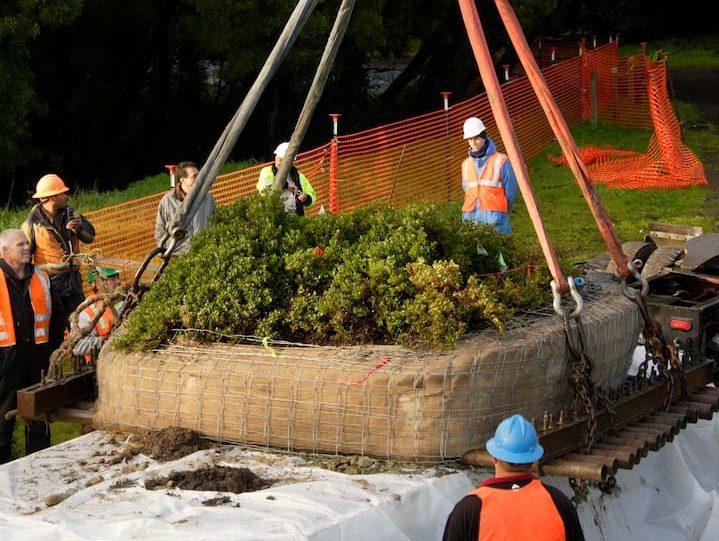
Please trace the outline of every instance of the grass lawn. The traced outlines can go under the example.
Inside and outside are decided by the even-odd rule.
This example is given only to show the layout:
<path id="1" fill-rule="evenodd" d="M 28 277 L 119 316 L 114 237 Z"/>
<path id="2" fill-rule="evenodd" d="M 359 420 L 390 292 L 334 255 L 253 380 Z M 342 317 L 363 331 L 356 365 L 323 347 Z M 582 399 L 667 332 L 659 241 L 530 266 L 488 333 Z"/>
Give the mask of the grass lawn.
<path id="1" fill-rule="evenodd" d="M 51 427 L 51 444 L 55 445 L 76 437 L 81 434 L 81 429 L 80 425 L 72 423 L 54 422 Z M 24 422 L 21 420 L 17 420 L 15 425 L 13 445 L 13 456 L 17 458 L 25 455 L 25 449 Z"/>
<path id="2" fill-rule="evenodd" d="M 605 246 L 583 197 L 569 169 L 552 163 L 546 158 L 547 154 L 560 155 L 559 146 L 555 143 L 528 164 L 537 199 L 548 231 L 560 258 L 566 263 L 576 262 L 605 251 Z M 708 231 L 719 230 L 719 206 L 706 204 L 713 201 L 714 190 L 709 186 L 677 190 L 628 190 L 608 189 L 598 184 L 598 191 L 622 241 L 641 240 L 650 221 L 658 221 L 702 226 Z M 616 126 L 583 124 L 572 130 L 578 145 L 607 144 L 623 149 L 645 151 L 651 135 L 649 131 L 621 128 Z M 513 211 L 511 220 L 514 234 L 538 247 L 533 228 L 523 203 L 519 203 Z M 716 149 L 717 136 L 712 125 L 687 137 L 687 143 L 702 155 Z"/>
<path id="3" fill-rule="evenodd" d="M 701 36 L 694 38 L 671 38 L 660 40 L 648 41 L 647 53 L 650 58 L 654 58 L 658 52 L 669 52 L 668 60 L 670 67 L 676 69 L 692 68 L 707 69 L 719 67 L 719 35 L 712 36 Z M 627 44 L 620 44 L 619 53 L 624 56 L 635 55 L 639 50 L 639 45 L 632 43 Z"/>

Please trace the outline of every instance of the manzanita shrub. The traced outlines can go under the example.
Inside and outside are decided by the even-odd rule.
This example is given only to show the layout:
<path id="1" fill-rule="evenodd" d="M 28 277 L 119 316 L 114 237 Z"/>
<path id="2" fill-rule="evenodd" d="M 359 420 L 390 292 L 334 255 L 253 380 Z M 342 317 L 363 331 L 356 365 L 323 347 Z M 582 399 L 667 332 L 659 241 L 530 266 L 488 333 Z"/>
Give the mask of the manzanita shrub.
<path id="1" fill-rule="evenodd" d="M 118 343 L 125 351 L 155 348 L 168 338 L 172 329 L 185 328 L 321 344 L 398 343 L 412 347 L 451 349 L 460 335 L 491 326 L 501 330 L 517 310 L 536 307 L 548 302 L 548 276 L 543 267 L 532 269 L 529 256 L 522 254 L 512 237 L 498 235 L 493 228 L 463 223 L 452 208 L 427 204 L 395 208 L 389 205 L 375 205 L 337 216 L 329 214 L 308 218 L 286 213 L 277 197 L 252 196 L 219 210 L 209 229 L 195 238 L 190 252 L 174 261 L 132 314 Z"/>

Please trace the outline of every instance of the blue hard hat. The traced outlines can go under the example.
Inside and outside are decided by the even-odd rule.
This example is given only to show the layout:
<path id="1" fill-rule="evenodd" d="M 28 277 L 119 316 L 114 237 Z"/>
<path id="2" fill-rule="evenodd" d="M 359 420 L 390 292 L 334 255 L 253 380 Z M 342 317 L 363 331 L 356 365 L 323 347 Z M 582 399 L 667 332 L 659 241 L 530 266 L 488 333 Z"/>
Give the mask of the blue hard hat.
<path id="1" fill-rule="evenodd" d="M 544 453 L 544 449 L 538 442 L 536 430 L 529 421 L 519 414 L 516 414 L 504 420 L 499 424 L 494 437 L 487 442 L 486 449 L 491 455 L 499 460 L 515 464 L 530 464 L 542 457 Z"/>

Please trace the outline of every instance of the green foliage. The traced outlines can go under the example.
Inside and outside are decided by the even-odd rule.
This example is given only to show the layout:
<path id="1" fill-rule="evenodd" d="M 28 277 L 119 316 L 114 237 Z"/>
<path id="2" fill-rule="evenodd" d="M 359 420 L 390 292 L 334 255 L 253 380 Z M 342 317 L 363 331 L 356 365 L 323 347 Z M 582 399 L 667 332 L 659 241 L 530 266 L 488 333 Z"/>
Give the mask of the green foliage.
<path id="1" fill-rule="evenodd" d="M 451 348 L 458 337 L 467 331 L 491 325 L 500 329 L 517 308 L 536 306 L 547 301 L 547 275 L 514 272 L 499 275 L 499 253 L 513 266 L 522 268 L 526 262 L 509 238 L 498 234 L 493 228 L 463 223 L 443 206 L 419 205 L 396 209 L 387 205 L 374 205 L 340 216 L 328 214 L 309 219 L 284 212 L 277 197 L 252 196 L 219 211 L 211 227 L 196 238 L 189 254 L 176 260 L 127 321 L 127 332 L 119 338 L 119 344 L 128 350 L 159 346 L 173 328 L 203 328 L 227 334 L 257 335 L 279 339 L 326 344 L 387 343 L 399 342 L 412 346 Z"/>

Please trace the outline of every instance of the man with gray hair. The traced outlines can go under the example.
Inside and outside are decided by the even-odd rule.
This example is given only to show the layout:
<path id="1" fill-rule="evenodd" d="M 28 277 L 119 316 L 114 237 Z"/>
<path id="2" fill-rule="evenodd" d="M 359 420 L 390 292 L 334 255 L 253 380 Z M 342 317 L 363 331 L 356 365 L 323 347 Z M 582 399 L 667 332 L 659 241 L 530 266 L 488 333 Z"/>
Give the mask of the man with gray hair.
<path id="1" fill-rule="evenodd" d="M 17 407 L 16 397 L 18 389 L 40 382 L 42 370 L 47 370 L 51 352 L 62 340 L 65 317 L 63 306 L 57 294 L 51 289 L 49 277 L 44 271 L 31 264 L 31 245 L 21 229 L 9 229 L 0 233 L 0 464 L 10 460 L 15 419 L 5 420 L 5 414 Z M 32 421 L 25 428 L 27 454 L 50 446 L 50 429 L 44 422 Z"/>

